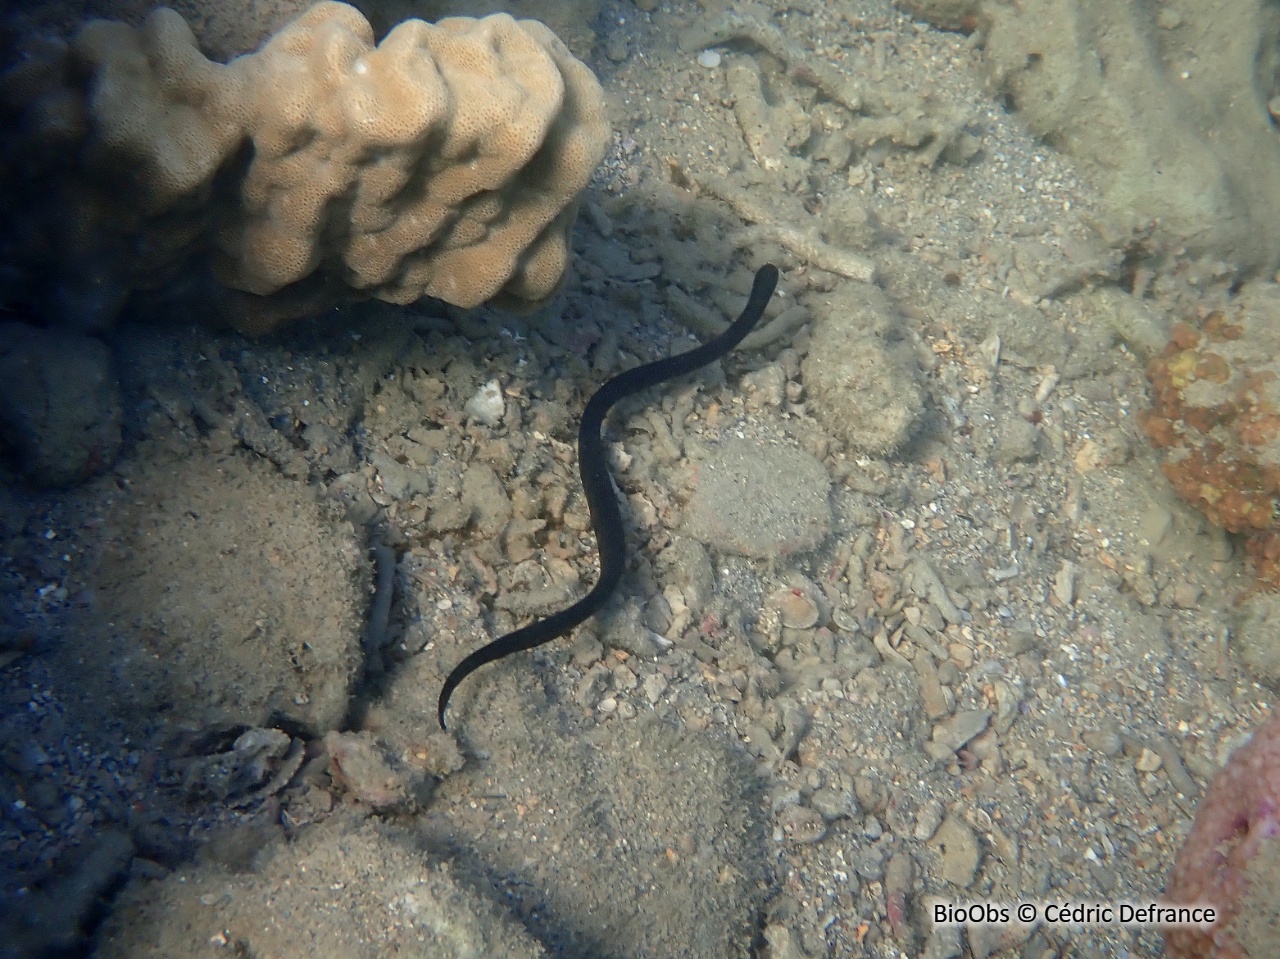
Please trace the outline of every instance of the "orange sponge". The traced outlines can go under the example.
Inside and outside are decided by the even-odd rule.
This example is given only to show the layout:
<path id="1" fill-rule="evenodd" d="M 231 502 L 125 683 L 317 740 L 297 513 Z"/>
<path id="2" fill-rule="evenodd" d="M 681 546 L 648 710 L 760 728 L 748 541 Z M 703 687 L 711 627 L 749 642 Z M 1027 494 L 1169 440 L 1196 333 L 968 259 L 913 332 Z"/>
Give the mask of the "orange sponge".
<path id="1" fill-rule="evenodd" d="M 1242 535 L 1262 582 L 1280 587 L 1280 293 L 1273 284 L 1255 284 L 1245 288 L 1227 311 L 1214 311 L 1196 328 L 1179 323 L 1167 348 L 1149 364 L 1148 373 L 1153 389 L 1153 409 L 1139 420 L 1152 443 L 1167 452 L 1161 468 L 1177 491 L 1219 526 Z"/>

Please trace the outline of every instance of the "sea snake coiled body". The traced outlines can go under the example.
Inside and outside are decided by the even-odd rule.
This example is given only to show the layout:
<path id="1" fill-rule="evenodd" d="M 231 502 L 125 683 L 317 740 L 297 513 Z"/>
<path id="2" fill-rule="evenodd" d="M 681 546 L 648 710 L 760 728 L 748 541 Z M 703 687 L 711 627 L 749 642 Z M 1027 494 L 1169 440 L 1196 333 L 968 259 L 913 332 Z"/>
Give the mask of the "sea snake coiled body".
<path id="1" fill-rule="evenodd" d="M 598 547 L 601 571 L 599 580 L 587 594 L 567 608 L 500 637 L 466 656 L 447 676 L 438 700 L 438 721 L 446 729 L 444 717 L 451 694 L 467 676 L 481 666 L 520 651 L 532 649 L 564 635 L 598 611 L 617 587 L 624 571 L 626 554 L 623 520 L 609 473 L 601 428 L 610 409 L 621 400 L 657 384 L 694 371 L 728 354 L 759 321 L 778 283 L 779 271 L 772 265 L 764 265 L 757 271 L 748 301 L 739 317 L 725 330 L 706 343 L 690 351 L 632 368 L 605 382 L 588 402 L 582 416 L 578 440 L 579 470 Z"/>

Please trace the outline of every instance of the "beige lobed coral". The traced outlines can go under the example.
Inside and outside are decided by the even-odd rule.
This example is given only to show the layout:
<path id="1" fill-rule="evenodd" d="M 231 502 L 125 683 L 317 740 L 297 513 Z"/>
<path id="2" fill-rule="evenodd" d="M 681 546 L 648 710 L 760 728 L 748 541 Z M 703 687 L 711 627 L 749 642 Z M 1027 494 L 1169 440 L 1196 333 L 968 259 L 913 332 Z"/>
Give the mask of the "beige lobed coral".
<path id="1" fill-rule="evenodd" d="M 205 59 L 185 21 L 170 9 L 155 10 L 138 29 L 105 20 L 87 23 L 67 46 L 51 45 L 7 74 L 0 86 L 0 103 L 20 130 L 7 149 L 9 235 L 23 237 L 19 259 L 31 275 L 44 271 L 64 311 L 86 310 L 93 295 L 112 305 L 127 291 L 161 286 L 179 271 L 207 266 L 223 285 L 243 293 L 237 325 L 255 330 L 352 295 L 404 304 L 429 295 L 466 308 L 491 300 L 534 305 L 553 294 L 565 272 L 577 198 L 602 156 L 608 136 L 601 89 L 592 74 L 543 24 L 499 14 L 481 19 L 407 20 L 374 45 L 372 27 L 354 7 L 322 1 L 285 27 L 256 52 L 222 64 Z"/>

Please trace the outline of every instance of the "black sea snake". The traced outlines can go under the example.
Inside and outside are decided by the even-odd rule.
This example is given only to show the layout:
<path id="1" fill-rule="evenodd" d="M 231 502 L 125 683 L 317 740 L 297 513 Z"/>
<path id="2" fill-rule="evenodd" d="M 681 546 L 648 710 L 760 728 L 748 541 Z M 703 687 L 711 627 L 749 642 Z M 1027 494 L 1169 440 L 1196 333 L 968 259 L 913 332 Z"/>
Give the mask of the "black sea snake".
<path id="1" fill-rule="evenodd" d="M 589 400 L 582 416 L 578 440 L 579 470 L 598 547 L 601 571 L 599 580 L 586 595 L 568 607 L 500 637 L 466 656 L 447 676 L 438 700 L 438 721 L 446 729 L 444 717 L 451 694 L 467 676 L 481 666 L 520 651 L 532 649 L 566 634 L 599 610 L 615 590 L 624 572 L 626 551 L 623 521 L 609 473 L 601 430 L 609 410 L 621 400 L 657 384 L 694 371 L 728 354 L 752 329 L 760 319 L 778 283 L 779 271 L 772 265 L 764 265 L 757 271 L 748 301 L 739 317 L 725 330 L 706 343 L 690 351 L 632 368 L 606 381 Z"/>

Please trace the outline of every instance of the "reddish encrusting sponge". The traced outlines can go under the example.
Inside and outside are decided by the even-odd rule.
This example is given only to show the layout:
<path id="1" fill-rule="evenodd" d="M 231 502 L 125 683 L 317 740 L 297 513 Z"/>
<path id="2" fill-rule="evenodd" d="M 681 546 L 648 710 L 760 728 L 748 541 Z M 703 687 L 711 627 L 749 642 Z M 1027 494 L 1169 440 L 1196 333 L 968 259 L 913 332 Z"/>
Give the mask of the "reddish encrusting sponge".
<path id="1" fill-rule="evenodd" d="M 1220 910 L 1220 919 L 1211 929 L 1189 927 L 1165 930 L 1166 954 L 1170 959 L 1271 959 L 1280 953 L 1280 768 L 1280 713 L 1256 729 L 1248 743 L 1236 750 L 1216 776 L 1197 811 L 1195 821 L 1173 870 L 1165 898 L 1172 904 L 1211 903 Z"/>

